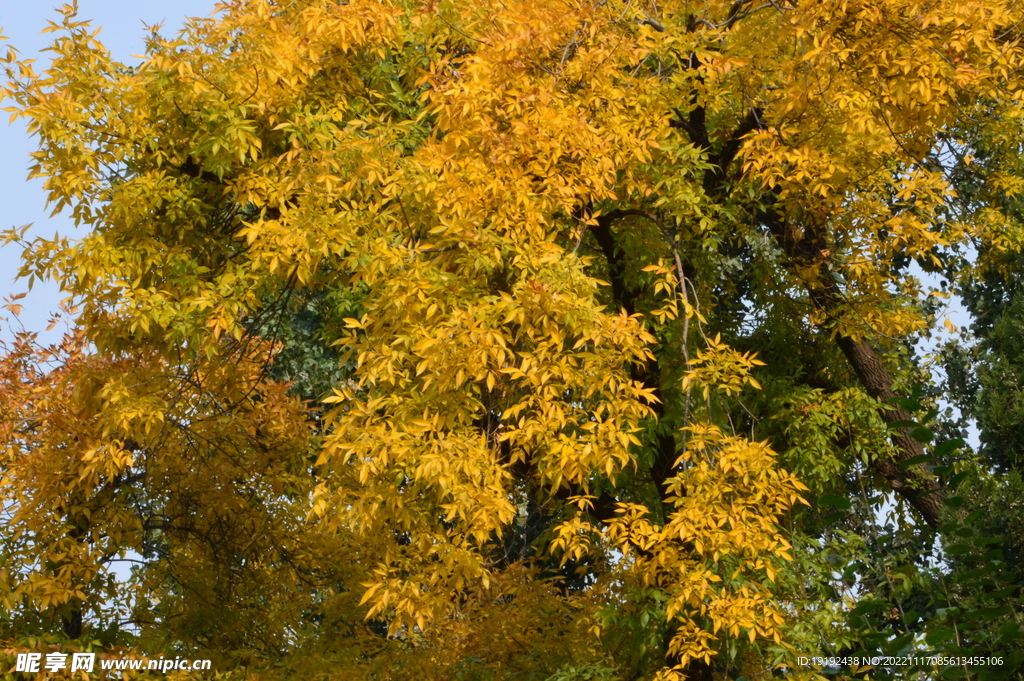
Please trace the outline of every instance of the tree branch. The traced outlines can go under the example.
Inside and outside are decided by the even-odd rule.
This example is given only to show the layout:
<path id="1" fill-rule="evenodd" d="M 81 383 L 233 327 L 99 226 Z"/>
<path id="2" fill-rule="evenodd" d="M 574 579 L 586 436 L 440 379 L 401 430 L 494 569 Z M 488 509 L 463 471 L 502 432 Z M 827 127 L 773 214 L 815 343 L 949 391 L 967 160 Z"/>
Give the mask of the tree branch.
<path id="1" fill-rule="evenodd" d="M 833 322 L 838 321 L 838 314 L 844 301 L 842 293 L 828 266 L 827 248 L 821 231 L 807 225 L 802 234 L 791 226 L 775 209 L 770 208 L 763 211 L 760 217 L 788 258 L 790 267 L 798 266 L 807 271 L 818 271 L 815 280 L 806 284 L 811 303 Z M 905 465 L 906 461 L 925 454 L 923 445 L 911 436 L 906 428 L 894 428 L 891 438 L 898 451 L 893 459 L 875 457 L 869 464 L 888 481 L 893 491 L 908 501 L 932 528 L 937 528 L 940 520 L 944 493 L 935 478 L 927 472 L 923 464 Z M 865 340 L 837 330 L 834 334 L 834 339 L 863 387 L 871 397 L 891 405 L 898 396 L 893 389 L 893 380 L 877 351 Z M 911 415 L 899 408 L 881 409 L 881 418 L 889 425 L 911 419 Z"/>

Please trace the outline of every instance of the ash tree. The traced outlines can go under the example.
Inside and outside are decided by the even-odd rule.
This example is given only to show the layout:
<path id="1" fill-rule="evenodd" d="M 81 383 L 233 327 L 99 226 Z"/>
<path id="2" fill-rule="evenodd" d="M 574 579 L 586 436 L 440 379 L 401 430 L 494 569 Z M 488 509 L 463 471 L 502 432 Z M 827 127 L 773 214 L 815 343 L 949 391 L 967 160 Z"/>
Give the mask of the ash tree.
<path id="1" fill-rule="evenodd" d="M 10 653 L 51 648 L 212 657 L 224 678 L 548 679 L 928 678 L 1010 673 L 1011 656 L 999 666 L 813 667 L 797 657 L 877 654 L 998 655 L 1016 613 L 957 609 L 960 568 L 940 558 L 970 524 L 958 484 L 986 470 L 934 408 L 937 389 L 913 342 L 937 316 L 921 270 L 964 282 L 1019 246 L 1022 7 L 1004 0 L 643 2 L 232 0 L 172 38 L 152 33 L 140 66 L 116 64 L 70 6 L 56 23 L 48 67 L 7 52 L 7 108 L 39 139 L 30 173 L 45 180 L 51 203 L 88 229 L 82 240 L 6 238 L 25 247 L 22 277 L 57 279 L 73 307 L 74 329 L 52 348 L 21 335 L 0 359 L 0 476 L 5 516 L 0 569 L 0 631 Z M 135 560 L 130 579 L 115 578 L 112 565 Z"/>

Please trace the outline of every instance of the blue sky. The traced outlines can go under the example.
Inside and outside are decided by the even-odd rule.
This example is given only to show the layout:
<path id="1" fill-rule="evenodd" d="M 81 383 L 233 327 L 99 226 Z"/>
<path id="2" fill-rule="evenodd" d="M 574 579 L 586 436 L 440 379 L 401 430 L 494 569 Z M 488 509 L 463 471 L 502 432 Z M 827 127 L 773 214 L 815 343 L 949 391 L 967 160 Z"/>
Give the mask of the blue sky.
<path id="1" fill-rule="evenodd" d="M 215 10 L 215 0 L 79 0 L 79 18 L 102 28 L 99 38 L 116 59 L 125 63 L 138 63 L 133 56 L 143 52 L 147 25 L 162 23 L 165 35 L 179 31 L 185 16 L 207 16 Z M 41 180 L 26 180 L 30 153 L 37 143 L 26 134 L 22 121 L 7 124 L 8 114 L 0 114 L 0 230 L 32 224 L 30 235 L 52 237 L 56 231 L 64 235 L 75 235 L 74 225 L 62 215 L 51 218 Z M 40 33 L 50 21 L 60 20 L 56 10 L 62 3 L 49 0 L 0 0 L 0 31 L 7 39 L 6 43 L 16 48 L 23 58 L 38 57 L 37 70 L 45 68 L 47 54 L 40 52 L 55 35 Z M 51 314 L 56 310 L 62 297 L 56 286 L 37 284 L 22 302 L 21 321 L 29 331 L 43 331 Z M 0 248 L 0 297 L 27 291 L 26 283 L 13 281 L 20 262 L 20 250 L 14 247 Z M 0 321 L 0 338 L 10 338 L 10 328 L 7 322 Z"/>

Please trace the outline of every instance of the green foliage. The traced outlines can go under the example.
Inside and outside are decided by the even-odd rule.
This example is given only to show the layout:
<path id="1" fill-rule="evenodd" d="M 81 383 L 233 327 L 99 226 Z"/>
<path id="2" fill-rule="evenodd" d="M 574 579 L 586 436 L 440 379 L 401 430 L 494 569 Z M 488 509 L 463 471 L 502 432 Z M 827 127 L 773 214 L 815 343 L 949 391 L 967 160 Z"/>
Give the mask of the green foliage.
<path id="1" fill-rule="evenodd" d="M 1003 387 L 1022 378 L 1017 304 L 992 308 L 977 370 L 958 352 L 965 386 L 976 379 L 985 448 L 974 457 L 941 412 L 912 340 L 935 321 L 914 264 L 965 286 L 983 274 L 963 257 L 977 243 L 998 280 L 982 280 L 978 301 L 1015 300 L 1006 266 L 1023 239 L 1015 210 L 1022 187 L 1020 6 L 1003 0 L 770 3 L 733 2 L 603 3 L 233 0 L 173 38 L 152 35 L 139 68 L 115 64 L 73 8 L 63 8 L 47 67 L 7 54 L 5 98 L 40 141 L 31 171 L 88 234 L 81 241 L 37 240 L 25 245 L 24 278 L 55 277 L 78 306 L 73 334 L 49 350 L 23 335 L 0 359 L 0 488 L 8 533 L 0 542 L 0 636 L 13 651 L 96 639 L 106 652 L 151 651 L 210 657 L 233 678 L 685 680 L 956 677 L 959 666 L 913 662 L 908 668 L 814 669 L 797 663 L 801 655 L 987 654 L 1007 646 L 1005 672 L 1016 658 L 1018 574 L 1004 566 L 1015 555 L 1018 394 Z M 110 563 L 133 556 L 139 561 L 128 582 L 112 580 Z"/>

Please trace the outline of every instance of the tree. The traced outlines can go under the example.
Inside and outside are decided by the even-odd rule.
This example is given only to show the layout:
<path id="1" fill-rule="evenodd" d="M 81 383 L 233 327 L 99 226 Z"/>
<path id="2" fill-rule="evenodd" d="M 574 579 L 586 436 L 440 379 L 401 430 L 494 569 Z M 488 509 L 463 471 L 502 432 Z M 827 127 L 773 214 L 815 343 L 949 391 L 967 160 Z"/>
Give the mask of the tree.
<path id="1" fill-rule="evenodd" d="M 968 266 L 955 256 L 973 242 L 1004 252 L 1019 242 L 1018 222 L 998 199 L 1016 193 L 1020 174 L 1002 167 L 975 172 L 974 139 L 1012 140 L 1019 132 L 1019 8 L 1001 1 L 733 3 L 350 2 L 236 0 L 171 40 L 153 33 L 139 68 L 113 63 L 72 7 L 64 9 L 48 70 L 7 55 L 11 108 L 41 140 L 32 173 L 45 178 L 52 202 L 91 230 L 81 242 L 37 240 L 27 245 L 23 277 L 55 277 L 80 308 L 76 329 L 51 372 L 34 369 L 27 338 L 7 358 L 4 481 L 16 539 L 5 545 L 7 603 L 33 615 L 4 622 L 8 639 L 46 630 L 79 640 L 106 620 L 88 609 L 122 591 L 137 632 L 112 623 L 106 644 L 217 655 L 223 668 L 346 678 L 717 678 L 810 677 L 795 657 L 818 650 L 912 650 L 920 623 L 902 605 L 928 595 L 918 555 L 943 524 L 947 483 L 934 462 L 958 457 L 955 444 L 932 446 L 934 412 L 913 385 L 928 381 L 908 341 L 933 321 L 912 265 L 931 271 Z M 881 536 L 877 511 L 891 491 L 899 503 L 899 542 Z M 132 552 L 142 557 L 131 584 L 109 582 L 105 562 Z M 994 200 L 959 201 L 953 183 L 967 172 Z"/>

